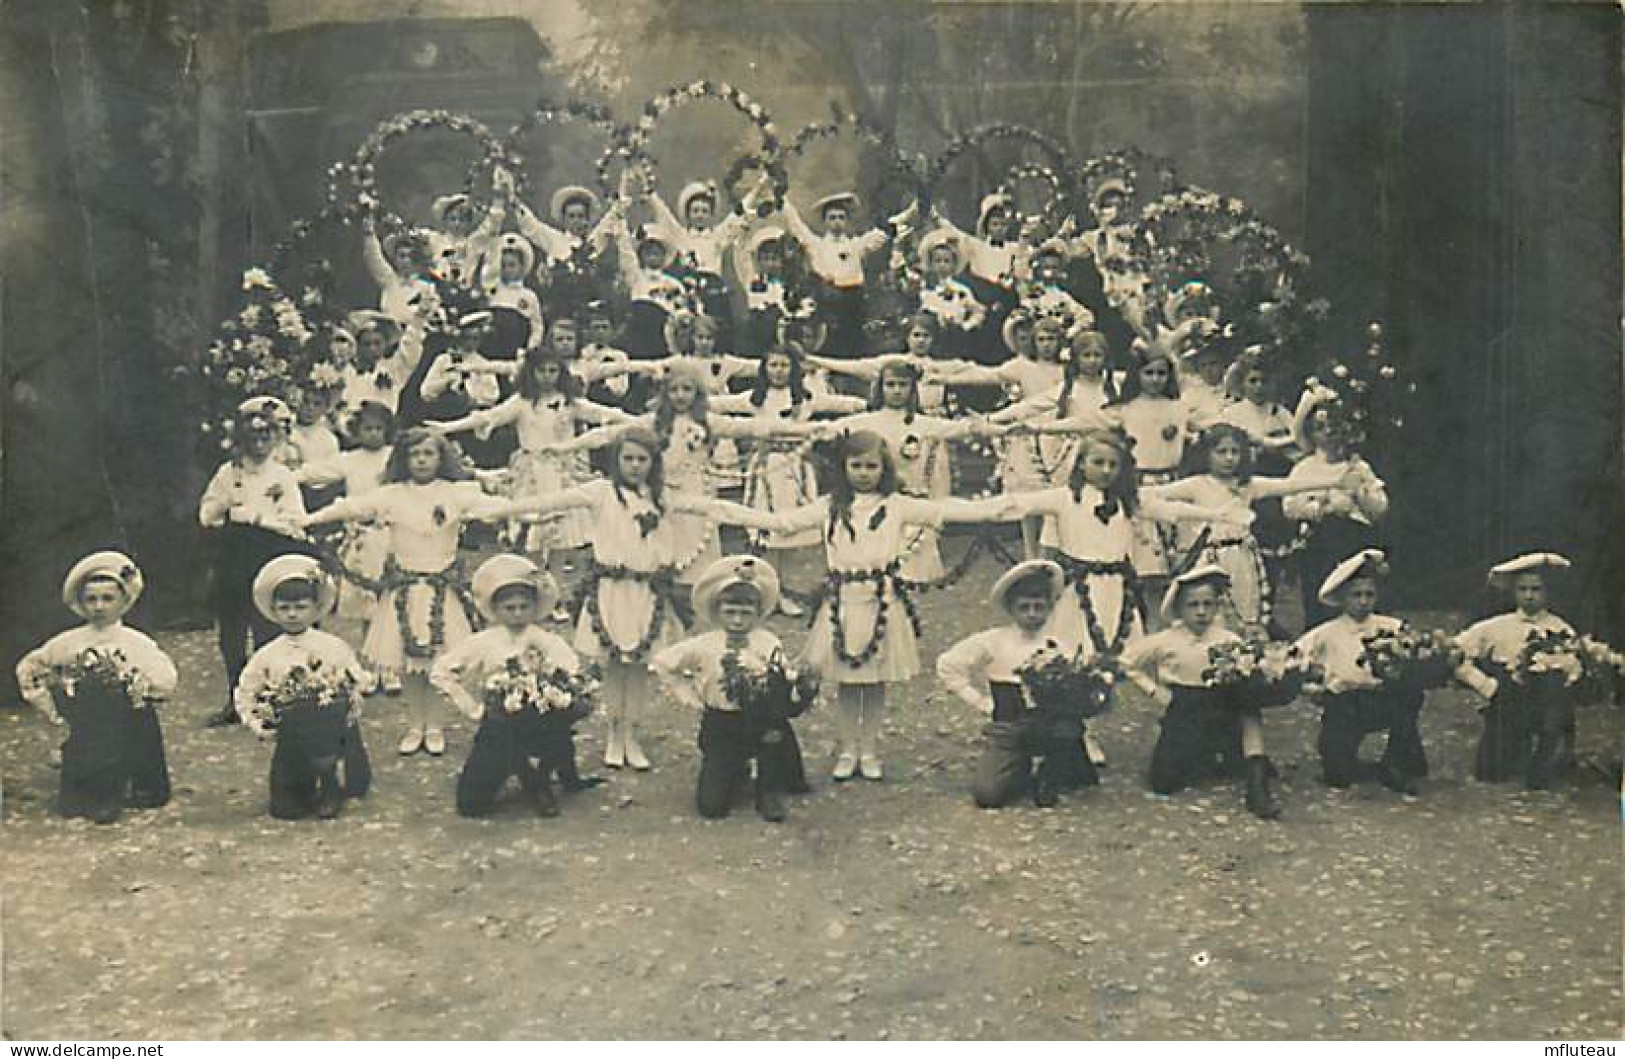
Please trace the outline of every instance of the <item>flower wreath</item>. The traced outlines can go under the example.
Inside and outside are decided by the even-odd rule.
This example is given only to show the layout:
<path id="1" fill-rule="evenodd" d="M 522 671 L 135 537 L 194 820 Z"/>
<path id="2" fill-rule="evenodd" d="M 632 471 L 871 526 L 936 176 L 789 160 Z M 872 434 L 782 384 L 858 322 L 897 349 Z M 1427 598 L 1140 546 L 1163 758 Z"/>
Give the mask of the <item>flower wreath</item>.
<path id="1" fill-rule="evenodd" d="M 1083 195 L 1086 205 L 1092 206 L 1101 186 L 1108 181 L 1115 180 L 1127 185 L 1130 198 L 1143 191 L 1150 195 L 1163 195 L 1176 193 L 1180 185 L 1176 169 L 1172 161 L 1149 153 L 1135 147 L 1113 149 L 1087 160 L 1079 167 L 1076 178 L 1076 185 Z M 1155 190 L 1143 187 L 1139 178 L 1142 173 L 1155 176 Z"/>
<path id="2" fill-rule="evenodd" d="M 406 227 L 397 215 L 384 210 L 377 183 L 376 164 L 378 157 L 394 142 L 415 131 L 438 128 L 468 136 L 478 144 L 485 157 L 471 170 L 466 190 L 472 194 L 474 175 L 499 166 L 517 171 L 517 161 L 511 157 L 507 145 L 496 137 L 487 126 L 473 117 L 440 109 L 407 111 L 381 122 L 358 148 L 350 161 L 330 167 L 326 194 L 329 207 L 340 208 L 342 223 L 349 223 L 367 215 L 383 214 L 385 227 Z M 353 188 L 347 202 L 341 192 L 341 180 L 347 176 Z"/>
<path id="3" fill-rule="evenodd" d="M 1127 270 L 1148 277 L 1147 299 L 1159 314 L 1169 295 L 1191 280 L 1201 280 L 1215 291 L 1228 332 L 1248 343 L 1260 345 L 1271 357 L 1311 349 L 1315 332 L 1330 306 L 1325 299 L 1306 297 L 1309 258 L 1286 241 L 1275 228 L 1257 216 L 1244 201 L 1197 187 L 1188 187 L 1161 196 L 1144 206 L 1129 242 Z"/>
<path id="4" fill-rule="evenodd" d="M 1012 196 L 1019 182 L 1037 180 L 1049 188 L 1049 199 L 1039 213 L 1046 218 L 1052 232 L 1062 223 L 1071 211 L 1068 182 L 1058 172 L 1049 166 L 1038 164 L 1018 164 L 1011 167 L 999 189 Z"/>
<path id="5" fill-rule="evenodd" d="M 777 162 L 782 151 L 782 141 L 778 129 L 767 109 L 732 84 L 704 79 L 666 89 L 644 103 L 639 118 L 624 130 L 624 136 L 609 146 L 599 162 L 600 174 L 606 176 L 617 157 L 625 163 L 643 168 L 646 184 L 654 183 L 657 161 L 647 150 L 649 141 L 658 125 L 670 112 L 689 103 L 707 99 L 725 103 L 749 121 L 756 129 L 760 137 L 759 164 L 770 167 Z"/>
<path id="6" fill-rule="evenodd" d="M 559 124 L 578 124 L 600 131 L 611 146 L 624 140 L 628 130 L 615 121 L 607 107 L 571 99 L 557 104 L 543 97 L 532 112 L 511 128 L 501 143 L 506 158 L 502 163 L 514 176 L 514 193 L 517 198 L 530 187 L 529 173 L 525 170 L 525 156 L 518 146 L 524 138 L 544 125 Z M 469 187 L 481 186 L 490 180 L 494 167 L 493 158 L 489 154 L 474 162 L 466 182 Z M 598 188 L 606 200 L 613 194 L 609 170 L 613 155 L 607 153 L 601 155 L 595 168 Z"/>
<path id="7" fill-rule="evenodd" d="M 1049 157 L 1049 166 L 1059 174 L 1066 174 L 1070 169 L 1070 156 L 1068 150 L 1058 141 L 1046 134 L 1025 126 L 1008 123 L 992 123 L 980 126 L 951 140 L 933 162 L 924 181 L 925 188 L 933 199 L 945 178 L 957 162 L 967 151 L 993 140 L 1021 140 L 1036 145 Z M 1069 197 L 1071 193 L 1070 181 L 1060 177 Z"/>
<path id="8" fill-rule="evenodd" d="M 222 322 L 217 336 L 202 353 L 197 370 L 204 392 L 198 432 L 207 455 L 216 456 L 232 445 L 231 423 L 240 404 L 251 397 L 274 396 L 286 403 L 301 381 L 338 373 L 335 365 L 316 352 L 323 344 L 311 341 L 315 335 L 306 313 L 322 304 L 322 292 L 308 287 L 297 300 L 286 294 L 267 270 L 253 267 L 244 272 L 241 287 L 247 303 L 240 311 Z"/>
<path id="9" fill-rule="evenodd" d="M 917 196 L 923 188 L 923 176 L 919 160 L 904 153 L 892 135 L 856 115 L 837 108 L 834 121 L 808 124 L 798 130 L 784 150 L 784 158 L 787 165 L 803 157 L 815 143 L 847 134 L 880 151 L 885 163 L 884 180 L 894 180 L 906 186 L 912 194 Z"/>

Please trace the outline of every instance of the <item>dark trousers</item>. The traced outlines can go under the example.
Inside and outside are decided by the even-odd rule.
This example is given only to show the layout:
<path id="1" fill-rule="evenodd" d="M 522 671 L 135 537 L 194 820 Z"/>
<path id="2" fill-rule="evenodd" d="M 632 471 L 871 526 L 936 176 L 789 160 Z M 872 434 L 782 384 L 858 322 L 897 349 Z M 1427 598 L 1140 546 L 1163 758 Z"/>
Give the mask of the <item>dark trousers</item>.
<path id="1" fill-rule="evenodd" d="M 1070 787 L 1099 785 L 1098 773 L 1083 751 L 1081 727 L 1074 734 L 1059 734 L 1031 721 L 992 722 L 984 727 L 982 750 L 976 765 L 973 793 L 977 806 L 988 809 L 1005 807 L 1034 789 L 1054 791 Z"/>
<path id="2" fill-rule="evenodd" d="M 1369 733 L 1387 732 L 1387 742 L 1380 766 L 1392 776 L 1419 778 L 1428 775 L 1428 765 L 1418 726 L 1423 697 L 1420 689 L 1384 688 L 1352 691 L 1327 696 L 1324 701 L 1318 744 L 1325 782 L 1333 787 L 1347 787 L 1355 781 L 1361 743 Z"/>
<path id="3" fill-rule="evenodd" d="M 489 813 L 510 778 L 516 779 L 525 797 L 539 808 L 556 805 L 551 778 L 555 774 L 567 790 L 578 784 L 572 719 L 560 715 L 544 716 L 529 710 L 509 715 L 486 712 L 457 781 L 456 810 L 463 816 L 480 816 Z"/>
<path id="4" fill-rule="evenodd" d="M 301 819 L 316 811 L 322 803 L 342 803 L 343 799 L 364 797 L 369 790 L 373 772 L 358 724 L 348 723 L 336 747 L 313 749 L 308 741 L 279 730 L 270 766 L 270 815 L 278 819 Z"/>
<path id="5" fill-rule="evenodd" d="M 728 816 L 753 757 L 757 765 L 755 794 L 759 804 L 765 796 L 804 792 L 807 788 L 803 760 L 795 732 L 787 720 L 761 724 L 743 712 L 707 709 L 702 716 L 699 739 L 702 757 L 696 792 L 698 814 L 709 819 Z"/>
<path id="6" fill-rule="evenodd" d="M 167 804 L 172 794 L 160 722 L 154 708 L 126 709 L 70 726 L 69 736 L 63 744 L 58 809 L 64 817 L 89 816 L 100 819 L 114 819 L 124 807 L 154 808 Z"/>
<path id="7" fill-rule="evenodd" d="M 229 525 L 218 530 L 215 541 L 215 570 L 214 599 L 219 649 L 228 680 L 228 700 L 235 690 L 250 653 L 249 639 L 252 635 L 253 650 L 260 649 L 280 634 L 279 627 L 258 613 L 252 598 L 252 582 L 265 563 L 282 554 L 312 554 L 311 546 L 258 527 Z"/>
<path id="8" fill-rule="evenodd" d="M 1227 769 L 1234 771 L 1239 767 L 1241 752 L 1239 715 L 1228 690 L 1216 688 L 1175 687 L 1173 699 L 1160 722 L 1160 733 L 1152 755 L 1149 773 L 1149 785 L 1156 793 L 1168 795 Z"/>
<path id="9" fill-rule="evenodd" d="M 1477 750 L 1474 777 L 1485 782 L 1500 782 L 1523 776 L 1531 789 L 1546 788 L 1560 769 L 1575 726 L 1575 699 L 1559 674 L 1536 677 L 1530 685 L 1516 685 L 1505 675 L 1495 698 L 1481 710 L 1483 726 Z"/>

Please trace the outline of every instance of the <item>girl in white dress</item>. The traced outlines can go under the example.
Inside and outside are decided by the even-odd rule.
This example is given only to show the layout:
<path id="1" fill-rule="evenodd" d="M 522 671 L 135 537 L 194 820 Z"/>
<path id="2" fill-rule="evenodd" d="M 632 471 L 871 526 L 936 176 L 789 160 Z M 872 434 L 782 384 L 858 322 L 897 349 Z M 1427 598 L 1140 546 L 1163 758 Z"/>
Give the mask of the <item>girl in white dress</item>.
<path id="1" fill-rule="evenodd" d="M 1192 445 L 1188 456 L 1196 473 L 1159 489 L 1160 496 L 1210 508 L 1228 508 L 1239 503 L 1250 507 L 1260 500 L 1336 486 L 1347 476 L 1341 471 L 1322 468 L 1319 473 L 1293 478 L 1270 478 L 1253 475 L 1254 462 L 1248 435 L 1238 427 L 1221 423 L 1206 429 Z M 1221 605 L 1221 616 L 1232 631 L 1245 637 L 1265 634 L 1273 612 L 1272 586 L 1257 542 L 1249 528 L 1187 523 L 1178 528 L 1176 537 L 1182 553 L 1203 542 L 1198 564 L 1219 566 L 1229 577 L 1230 587 Z"/>
<path id="2" fill-rule="evenodd" d="M 1071 590 L 1058 602 L 1050 620 L 1050 632 L 1056 639 L 1081 645 L 1085 658 L 1119 654 L 1142 629 L 1141 608 L 1136 590 L 1140 580 L 1134 561 L 1137 516 L 1167 521 L 1208 521 L 1245 526 L 1251 522 L 1251 512 L 1238 503 L 1222 509 L 1199 507 L 1164 497 L 1159 489 L 1137 489 L 1132 444 L 1122 430 L 1096 429 L 1085 432 L 1067 483 L 1054 489 L 1006 496 L 1008 517 L 1053 516 L 1057 527 L 1057 561 L 1068 574 Z"/>
<path id="3" fill-rule="evenodd" d="M 427 423 L 428 427 L 449 434 L 471 429 L 482 441 L 498 428 L 512 426 L 516 432 L 519 444 L 510 458 L 510 497 L 519 498 L 548 495 L 580 482 L 574 458 L 547 447 L 572 440 L 580 427 L 599 427 L 629 421 L 630 416 L 620 410 L 597 404 L 579 395 L 579 382 L 568 369 L 563 351 L 550 347 L 537 347 L 526 352 L 514 395 L 496 406 L 453 420 Z M 538 557 L 561 584 L 567 584 L 567 571 L 574 568 L 575 553 L 590 543 L 594 528 L 586 511 L 566 511 L 540 523 L 514 524 L 511 538 L 516 549 Z M 568 616 L 555 610 L 554 619 Z"/>
<path id="4" fill-rule="evenodd" d="M 885 439 L 897 472 L 898 490 L 905 495 L 924 498 L 947 498 L 952 492 L 950 440 L 977 435 L 998 435 L 1005 429 L 978 417 L 950 419 L 922 414 L 918 409 L 918 372 L 911 362 L 896 359 L 882 367 L 871 394 L 869 411 L 845 417 L 838 425 L 827 425 L 819 429 L 826 437 L 837 431 L 869 431 Z M 946 572 L 941 557 L 937 527 L 921 523 L 911 530 L 901 576 L 916 583 L 941 580 Z"/>
<path id="5" fill-rule="evenodd" d="M 764 354 L 752 392 L 715 398 L 709 403 L 712 412 L 748 416 L 770 425 L 804 424 L 821 414 L 842 414 L 864 410 L 866 402 L 859 398 L 828 393 L 803 371 L 804 356 L 799 345 L 790 343 Z M 812 503 L 820 494 L 816 472 L 806 454 L 807 440 L 764 440 L 757 440 L 746 464 L 743 498 L 746 506 L 769 513 L 789 511 Z M 768 551 L 782 577 L 802 585 L 819 558 L 820 534 L 815 526 L 793 534 L 752 532 L 752 545 Z M 779 611 L 794 618 L 804 613 L 800 605 L 781 594 Z"/>
<path id="6" fill-rule="evenodd" d="M 703 376 L 696 370 L 680 362 L 667 372 L 658 394 L 654 411 L 627 423 L 595 429 L 569 441 L 549 446 L 550 451 L 565 452 L 598 448 L 615 442 L 633 427 L 651 433 L 660 441 L 664 487 L 694 497 L 711 496 L 713 491 L 708 472 L 713 446 L 719 438 L 802 436 L 807 432 L 793 424 L 710 414 Z M 688 587 L 709 564 L 721 557 L 716 527 L 709 520 L 689 514 L 674 513 L 667 519 L 677 583 Z"/>
<path id="7" fill-rule="evenodd" d="M 841 443 L 839 471 L 831 495 L 792 511 L 772 515 L 718 503 L 728 521 L 778 532 L 796 532 L 813 526 L 821 529 L 829 571 L 824 598 L 808 634 L 805 659 L 838 688 L 836 781 L 846 781 L 858 772 L 871 781 L 884 778 L 878 743 L 888 684 L 907 682 L 920 672 L 918 613 L 900 566 L 916 527 L 938 528 L 945 522 L 982 522 L 1000 520 L 1006 502 L 1002 497 L 989 501 L 936 500 L 904 495 L 898 490 L 898 473 L 886 441 L 878 434 L 862 430 L 846 434 Z"/>
<path id="8" fill-rule="evenodd" d="M 953 384 L 1004 385 L 1014 401 L 1036 400 L 1059 392 L 1067 374 L 1061 356 L 1066 340 L 1065 329 L 1058 317 L 1042 316 L 1031 324 L 1032 355 L 1022 355 L 995 367 L 969 366 L 947 374 L 947 381 Z M 1007 492 L 1032 491 L 1049 488 L 1065 476 L 1069 461 L 1068 441 L 1060 436 L 1013 438 L 1005 447 L 1000 473 L 1003 489 Z M 1023 551 L 1028 558 L 1037 558 L 1041 552 L 1042 519 L 1036 518 L 1022 521 Z M 1006 341 L 1021 348 L 1021 322 L 1014 315 L 1005 325 Z"/>
<path id="9" fill-rule="evenodd" d="M 609 477 L 548 495 L 515 501 L 514 510 L 542 515 L 575 510 L 588 512 L 594 528 L 592 541 L 593 573 L 586 589 L 573 647 L 585 659 L 603 664 L 603 700 L 608 727 L 604 760 L 609 768 L 628 766 L 643 772 L 651 767 L 637 734 L 637 723 L 644 704 L 654 697 L 648 662 L 652 653 L 678 640 L 680 632 L 673 596 L 673 581 L 682 551 L 692 552 L 692 542 L 678 542 L 676 516 L 712 513 L 706 498 L 679 495 L 665 488 L 661 455 L 668 446 L 643 424 L 634 423 L 618 428 L 609 444 Z M 736 513 L 751 517 L 748 509 L 736 508 Z"/>
<path id="10" fill-rule="evenodd" d="M 1134 443 L 1134 454 L 1140 486 L 1156 486 L 1177 480 L 1187 438 L 1193 434 L 1191 408 L 1182 400 L 1175 356 L 1157 346 L 1136 343 L 1141 358 L 1126 377 L 1120 399 L 1107 407 Z M 1145 517 L 1138 520 L 1134 565 L 1143 580 L 1148 607 L 1154 607 L 1160 599 L 1173 562 L 1174 541 L 1170 531 L 1160 527 L 1154 518 Z"/>
<path id="11" fill-rule="evenodd" d="M 385 406 L 369 401 L 362 404 L 353 416 L 351 430 L 358 446 L 342 452 L 328 460 L 303 466 L 298 472 L 299 483 L 319 485 L 342 484 L 345 497 L 364 497 L 383 485 L 395 430 L 394 414 Z M 348 525 L 345 539 L 339 550 L 339 559 L 348 575 L 339 581 L 336 617 L 358 630 L 376 607 L 377 593 L 365 586 L 380 579 L 388 552 L 388 533 L 377 522 L 356 522 Z"/>
<path id="12" fill-rule="evenodd" d="M 487 497 L 468 476 L 451 441 L 425 428 L 413 428 L 399 434 L 385 471 L 385 484 L 366 494 L 344 499 L 301 521 L 303 526 L 371 519 L 383 525 L 388 533 L 388 554 L 377 586 L 380 596 L 361 649 L 363 660 L 380 675 L 385 693 L 404 697 L 409 720 L 398 748 L 402 756 L 425 750 L 434 757 L 444 752 L 445 741 L 426 676 L 438 654 L 472 634 L 472 604 L 458 566 L 458 542 L 465 521 L 494 520 L 504 517 L 508 506 L 501 498 Z"/>

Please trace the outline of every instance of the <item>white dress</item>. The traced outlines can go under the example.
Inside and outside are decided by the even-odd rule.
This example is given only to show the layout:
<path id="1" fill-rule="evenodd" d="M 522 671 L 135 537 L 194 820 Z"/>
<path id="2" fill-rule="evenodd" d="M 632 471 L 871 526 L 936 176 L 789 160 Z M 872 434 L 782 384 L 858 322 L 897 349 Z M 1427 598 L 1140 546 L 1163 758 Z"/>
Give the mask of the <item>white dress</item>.
<path id="1" fill-rule="evenodd" d="M 1114 407 L 1125 430 L 1135 442 L 1134 455 L 1141 485 L 1158 485 L 1176 480 L 1193 414 L 1189 405 L 1178 399 L 1152 398 L 1142 396 Z M 1171 537 L 1159 528 L 1156 521 L 1142 515 L 1136 519 L 1137 536 L 1134 557 L 1136 569 L 1144 576 L 1164 576 L 1171 570 L 1174 543 Z"/>
<path id="2" fill-rule="evenodd" d="M 598 426 L 623 422 L 631 418 L 621 411 L 583 399 L 568 402 L 562 394 L 554 393 L 532 400 L 516 394 L 496 406 L 473 414 L 475 432 L 483 438 L 499 427 L 514 426 L 519 444 L 508 461 L 512 476 L 510 495 L 517 499 L 546 496 L 580 483 L 576 455 L 542 451 L 545 446 L 567 442 L 576 436 L 577 425 Z M 516 546 L 531 553 L 544 553 L 549 549 L 570 549 L 584 546 L 592 541 L 593 528 L 590 516 L 585 511 L 566 511 L 557 513 L 515 535 Z"/>
<path id="3" fill-rule="evenodd" d="M 816 473 L 805 454 L 806 443 L 798 441 L 757 440 L 746 465 L 743 500 L 746 506 L 772 513 L 786 512 L 813 503 L 820 496 Z M 789 388 L 768 388 L 760 407 L 751 403 L 750 395 L 732 395 L 711 401 L 711 409 L 718 413 L 748 415 L 763 423 L 805 422 L 818 413 L 850 411 L 864 406 L 860 399 L 812 392 L 800 405 L 793 405 Z M 792 533 L 751 531 L 754 542 L 772 551 L 817 546 L 822 538 L 816 526 Z"/>
<path id="4" fill-rule="evenodd" d="M 363 581 L 376 581 L 382 574 L 389 547 L 388 533 L 380 523 L 368 520 L 347 523 L 339 558 L 345 570 L 355 576 L 343 578 L 339 586 L 338 615 L 349 620 L 363 620 L 374 611 L 378 595 L 362 585 Z M 358 448 L 342 452 L 328 460 L 300 468 L 300 483 L 319 484 L 343 482 L 346 497 L 363 497 L 381 487 L 390 454 L 388 446 L 373 450 Z"/>
<path id="5" fill-rule="evenodd" d="M 897 465 L 899 491 L 914 497 L 943 498 L 952 494 L 949 440 L 969 434 L 975 424 L 970 420 L 953 420 L 921 414 L 909 415 L 896 409 L 880 409 L 846 417 L 842 424 L 853 431 L 864 430 L 874 432 L 885 439 Z M 901 575 L 909 581 L 928 582 L 941 580 L 946 574 L 940 551 L 940 535 L 936 526 L 922 523 L 915 526 L 903 540 L 907 550 Z"/>
<path id="6" fill-rule="evenodd" d="M 895 562 L 919 527 L 941 528 L 942 508 L 932 501 L 901 495 L 863 494 L 854 499 L 849 520 L 839 520 L 831 527 L 829 498 L 786 515 L 785 528 L 792 532 L 815 526 L 823 535 L 833 591 L 821 604 L 808 634 L 804 658 L 827 679 L 844 684 L 894 683 L 912 679 L 920 670 L 917 635 L 899 586 Z M 836 648 L 835 628 L 838 616 L 845 655 Z"/>
<path id="7" fill-rule="evenodd" d="M 585 659 L 605 659 L 612 648 L 622 654 L 621 661 L 644 662 L 649 652 L 674 643 L 682 631 L 666 596 L 657 593 L 651 579 L 675 566 L 674 536 L 671 517 L 681 506 L 668 492 L 665 512 L 657 513 L 647 496 L 602 479 L 555 494 L 554 502 L 588 512 L 594 528 L 592 543 L 597 584 L 587 599 L 578 621 L 574 647 Z"/>
<path id="8" fill-rule="evenodd" d="M 456 568 L 462 522 L 478 518 L 505 501 L 487 496 L 473 483 L 438 480 L 423 484 L 391 483 L 362 496 L 338 501 L 323 513 L 328 517 L 376 519 L 387 531 L 388 551 L 380 599 L 364 639 L 361 652 L 365 662 L 387 672 L 424 672 L 441 650 L 466 638 L 472 631 L 472 604 Z"/>

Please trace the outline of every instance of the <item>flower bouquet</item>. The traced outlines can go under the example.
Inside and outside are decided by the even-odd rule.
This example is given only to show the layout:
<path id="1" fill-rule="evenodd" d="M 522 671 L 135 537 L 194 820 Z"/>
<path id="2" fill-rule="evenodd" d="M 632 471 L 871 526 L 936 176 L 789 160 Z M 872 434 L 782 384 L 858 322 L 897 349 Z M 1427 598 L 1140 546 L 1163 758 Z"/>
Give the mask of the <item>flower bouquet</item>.
<path id="1" fill-rule="evenodd" d="M 1580 701 L 1594 701 L 1604 696 L 1614 680 L 1625 673 L 1625 657 L 1608 645 L 1589 636 L 1578 636 L 1566 630 L 1535 630 L 1530 633 L 1510 674 L 1512 681 L 1519 686 L 1539 694 L 1555 694 L 1562 690 Z"/>
<path id="2" fill-rule="evenodd" d="M 54 667 L 47 680 L 58 712 L 69 727 L 71 739 L 82 748 L 84 760 L 93 768 L 112 763 L 120 758 L 132 710 L 147 708 L 151 689 L 144 675 L 116 648 L 92 646 L 69 661 Z"/>
<path id="3" fill-rule="evenodd" d="M 1015 671 L 1027 699 L 1032 705 L 1032 720 L 1056 736 L 1081 733 L 1084 720 L 1105 713 L 1112 705 L 1114 688 L 1119 676 L 1114 656 L 1102 655 L 1085 662 L 1081 650 L 1065 651 L 1054 641 L 1048 641 Z"/>
<path id="4" fill-rule="evenodd" d="M 358 689 L 354 678 L 343 668 L 328 668 L 318 658 L 307 665 L 295 665 L 279 680 L 262 689 L 256 696 L 250 712 L 260 729 L 276 731 L 279 745 L 301 753 L 318 769 L 329 768 L 342 754 L 343 742 L 353 719 L 353 710 Z"/>
<path id="5" fill-rule="evenodd" d="M 820 687 L 818 675 L 810 668 L 791 665 L 778 653 L 765 660 L 750 655 L 730 653 L 723 658 L 724 690 L 729 699 L 739 705 L 758 727 L 765 729 L 806 713 L 816 702 Z"/>
<path id="6" fill-rule="evenodd" d="M 1447 684 L 1460 661 L 1459 652 L 1449 637 L 1435 630 L 1418 630 L 1403 624 L 1399 629 L 1378 631 L 1362 637 L 1362 652 L 1358 664 L 1385 684 L 1404 683 L 1420 688 L 1440 687 Z"/>
<path id="7" fill-rule="evenodd" d="M 1316 683 L 1320 677 L 1317 666 L 1303 659 L 1294 645 L 1256 638 L 1223 643 L 1209 647 L 1208 666 L 1201 675 L 1206 686 L 1229 689 L 1235 693 L 1237 704 L 1260 707 L 1276 707 L 1290 705 L 1303 691 L 1306 684 Z"/>
<path id="8" fill-rule="evenodd" d="M 535 716 L 563 718 L 572 723 L 591 715 L 600 689 L 596 671 L 572 672 L 557 666 L 548 667 L 538 652 L 528 651 L 523 655 L 508 659 L 503 669 L 491 675 L 484 683 L 484 700 L 487 716 L 503 719 L 527 714 Z"/>

